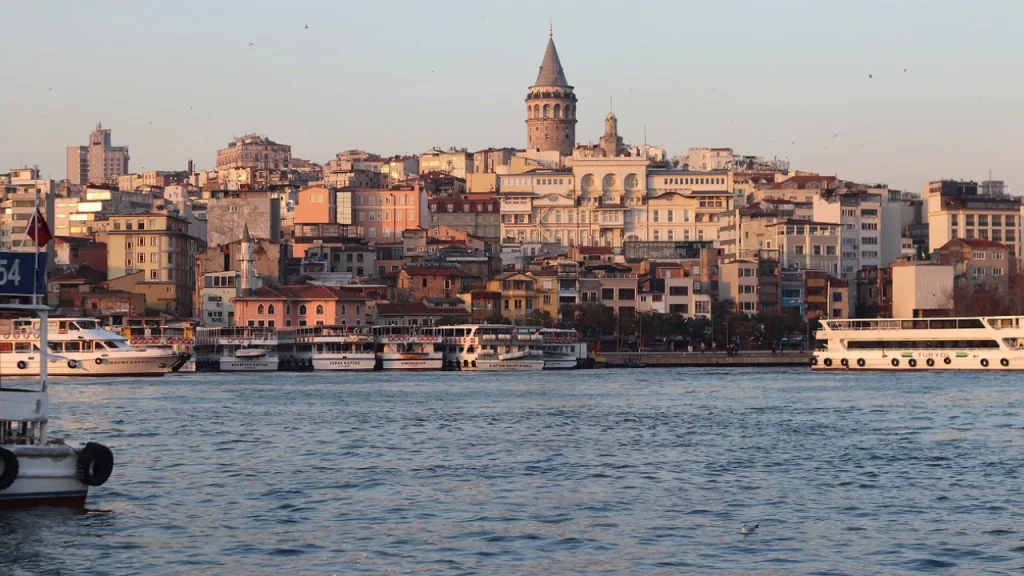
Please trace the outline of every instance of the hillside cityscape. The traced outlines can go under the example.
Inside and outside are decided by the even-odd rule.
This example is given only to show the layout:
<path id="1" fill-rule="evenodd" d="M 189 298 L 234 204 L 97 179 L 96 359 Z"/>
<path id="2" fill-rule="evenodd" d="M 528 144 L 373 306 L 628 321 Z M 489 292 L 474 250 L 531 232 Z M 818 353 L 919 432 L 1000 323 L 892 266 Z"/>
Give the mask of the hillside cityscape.
<path id="1" fill-rule="evenodd" d="M 729 147 L 693 147 L 684 152 L 645 143 L 624 143 L 615 114 L 608 112 L 597 144 L 576 141 L 577 104 L 591 97 L 571 85 L 550 36 L 536 78 L 523 97 L 526 141 L 479 150 L 440 146 L 414 156 L 395 156 L 383 151 L 345 150 L 324 162 L 292 156 L 291 146 L 259 132 L 235 138 L 216 152 L 215 170 L 195 170 L 192 163 L 133 173 L 129 145 L 115 140 L 112 127 L 98 122 L 83 144 L 67 146 L 65 179 L 46 179 L 38 167 L 23 166 L 1 175 L 0 247 L 5 250 L 35 251 L 27 226 L 38 209 L 55 241 L 39 243 L 48 253 L 48 303 L 62 314 L 96 317 L 115 327 L 150 317 L 204 327 L 288 327 L 502 323 L 575 329 L 598 350 L 710 348 L 766 349 L 802 341 L 818 321 L 829 318 L 892 318 L 1020 314 L 1024 309 L 1017 256 L 1021 253 L 1022 204 L 1003 181 L 935 178 L 915 190 L 896 190 L 881 182 L 856 182 Z"/>

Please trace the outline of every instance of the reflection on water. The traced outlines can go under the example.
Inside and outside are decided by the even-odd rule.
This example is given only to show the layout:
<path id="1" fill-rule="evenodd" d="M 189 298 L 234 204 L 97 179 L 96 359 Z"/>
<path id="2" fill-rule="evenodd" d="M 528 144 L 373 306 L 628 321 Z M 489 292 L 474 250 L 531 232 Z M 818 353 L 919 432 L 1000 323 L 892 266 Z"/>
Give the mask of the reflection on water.
<path id="1" fill-rule="evenodd" d="M 484 574 L 762 573 L 767 574 L 1020 573 L 1024 562 L 1021 488 L 1024 395 L 1015 375 L 905 374 L 813 374 L 806 370 L 740 371 L 648 369 L 529 374 L 358 374 L 172 375 L 158 380 L 54 382 L 53 434 L 77 441 L 94 440 L 112 446 L 118 463 L 111 481 L 89 495 L 90 514 L 52 510 L 0 512 L 0 565 L 30 573 L 63 574 L 381 573 Z M 762 530 L 751 537 L 738 534 L 743 522 L 759 522 Z"/>

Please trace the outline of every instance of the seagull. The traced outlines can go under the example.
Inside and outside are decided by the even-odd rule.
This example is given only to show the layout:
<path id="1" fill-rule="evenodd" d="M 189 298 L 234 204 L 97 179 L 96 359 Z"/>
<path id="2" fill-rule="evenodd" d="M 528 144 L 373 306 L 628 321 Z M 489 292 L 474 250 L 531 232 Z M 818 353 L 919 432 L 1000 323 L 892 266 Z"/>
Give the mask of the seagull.
<path id="1" fill-rule="evenodd" d="M 251 47 L 255 44 L 251 42 L 248 45 Z"/>
<path id="2" fill-rule="evenodd" d="M 309 28 L 307 23 L 305 26 L 305 29 L 308 29 Z"/>
<path id="3" fill-rule="evenodd" d="M 746 535 L 754 534 L 757 530 L 759 528 L 759 524 L 754 524 L 756 525 L 750 526 L 744 524 L 741 528 L 741 534 Z"/>
<path id="4" fill-rule="evenodd" d="M 868 75 L 869 79 L 873 79 L 873 75 L 871 74 Z"/>
<path id="5" fill-rule="evenodd" d="M 903 72 L 907 72 L 907 70 L 909 69 L 905 68 L 904 67 Z"/>

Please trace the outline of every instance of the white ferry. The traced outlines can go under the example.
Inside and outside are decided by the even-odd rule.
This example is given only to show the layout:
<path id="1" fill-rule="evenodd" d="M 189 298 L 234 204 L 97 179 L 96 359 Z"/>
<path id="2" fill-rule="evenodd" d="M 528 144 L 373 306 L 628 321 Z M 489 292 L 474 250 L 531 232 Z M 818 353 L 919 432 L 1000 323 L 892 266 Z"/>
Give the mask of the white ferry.
<path id="1" fill-rule="evenodd" d="M 579 358 L 586 358 L 586 344 L 580 341 L 578 332 L 571 329 L 543 329 L 539 331 L 543 338 L 544 370 L 561 370 L 577 368 Z"/>
<path id="2" fill-rule="evenodd" d="M 376 366 L 376 356 L 374 352 L 374 345 L 368 327 L 353 326 L 314 326 L 295 329 L 295 356 L 301 361 L 309 363 L 315 371 L 373 371 Z"/>
<path id="3" fill-rule="evenodd" d="M 810 363 L 815 370 L 1024 370 L 1024 317 L 998 317 L 825 320 L 816 335 L 818 344 Z"/>
<path id="4" fill-rule="evenodd" d="M 51 324 L 46 321 L 47 310 L 46 306 L 5 304 L 1 307 L 7 310 L 17 309 L 18 313 L 36 312 L 40 319 L 40 332 L 37 337 L 42 344 L 37 351 L 29 354 L 42 357 L 42 373 L 38 375 L 38 382 L 13 385 L 6 383 L 0 384 L 0 509 L 51 507 L 84 508 L 89 488 L 102 485 L 109 479 L 114 467 L 114 458 L 111 450 L 102 444 L 91 442 L 75 447 L 66 444 L 63 440 L 49 437 L 47 368 L 48 328 Z"/>
<path id="5" fill-rule="evenodd" d="M 523 371 L 542 370 L 544 366 L 543 339 L 538 328 L 486 324 L 480 325 L 469 324 L 438 327 L 429 327 L 421 329 L 425 335 L 440 336 L 445 368 L 467 371 Z"/>
<path id="6" fill-rule="evenodd" d="M 441 349 L 441 337 L 433 334 L 423 334 L 417 326 L 394 325 L 382 325 L 373 327 L 373 333 L 376 344 L 378 356 L 382 370 L 438 370 L 442 368 L 443 356 Z"/>
<path id="7" fill-rule="evenodd" d="M 197 370 L 216 370 L 228 372 L 249 371 L 277 371 L 279 365 L 278 350 L 278 333 L 274 328 L 251 327 L 230 327 L 226 328 L 201 328 L 196 330 L 195 349 Z"/>
<path id="8" fill-rule="evenodd" d="M 47 320 L 48 334 L 48 374 L 52 376 L 161 376 L 183 364 L 187 356 L 165 347 L 133 347 L 126 337 L 102 328 L 96 320 L 89 318 L 54 318 Z M 38 376 L 40 372 L 41 345 L 40 320 L 32 318 L 20 318 L 0 321 L 0 374 L 7 376 Z"/>

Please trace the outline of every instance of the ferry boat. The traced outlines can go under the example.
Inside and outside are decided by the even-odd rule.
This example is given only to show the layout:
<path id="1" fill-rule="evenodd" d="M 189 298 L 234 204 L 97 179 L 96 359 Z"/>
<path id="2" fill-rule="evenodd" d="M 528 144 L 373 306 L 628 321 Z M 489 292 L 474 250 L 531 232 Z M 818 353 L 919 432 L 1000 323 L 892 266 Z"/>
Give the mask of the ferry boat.
<path id="1" fill-rule="evenodd" d="M 374 344 L 368 327 L 356 326 L 322 326 L 302 327 L 295 329 L 295 356 L 301 362 L 310 363 L 314 371 L 371 371 L 375 369 L 377 360 L 374 350 Z"/>
<path id="2" fill-rule="evenodd" d="M 586 358 L 586 344 L 580 341 L 578 332 L 571 329 L 540 329 L 540 333 L 543 338 L 544 370 L 561 370 L 577 368 L 579 358 Z"/>
<path id="3" fill-rule="evenodd" d="M 48 352 L 48 375 L 53 376 L 136 376 L 161 376 L 185 363 L 187 356 L 168 347 L 133 347 L 128 338 L 102 328 L 94 318 L 48 318 L 46 326 L 50 335 L 46 344 Z M 37 318 L 0 319 L 0 375 L 39 376 L 42 344 L 41 333 L 41 320 Z"/>
<path id="4" fill-rule="evenodd" d="M 36 383 L 29 381 L 12 385 L 9 381 L 0 383 L 0 509 L 51 507 L 84 508 L 89 488 L 103 485 L 111 476 L 114 466 L 114 458 L 111 450 L 102 444 L 91 442 L 75 447 L 67 445 L 62 439 L 49 438 L 47 366 L 48 333 L 47 306 L 3 304 L 0 309 L 8 311 L 17 310 L 19 314 L 35 312 L 39 318 L 39 350 L 33 354 L 40 357 L 41 372 Z"/>
<path id="5" fill-rule="evenodd" d="M 445 368 L 466 371 L 523 371 L 542 370 L 544 366 L 543 339 L 538 328 L 512 326 L 508 325 L 468 324 L 438 327 L 427 327 L 422 329 L 423 334 L 440 337 Z"/>
<path id="6" fill-rule="evenodd" d="M 278 331 L 272 328 L 254 327 L 230 327 L 226 328 L 197 328 L 195 341 L 196 369 L 230 372 L 247 371 L 277 371 L 279 366 L 278 349 Z"/>
<path id="7" fill-rule="evenodd" d="M 1024 316 L 1007 317 L 986 317 L 825 320 L 816 334 L 818 344 L 811 360 L 813 370 L 1024 370 Z"/>
<path id="8" fill-rule="evenodd" d="M 437 335 L 421 333 L 420 328 L 415 326 L 393 325 L 373 326 L 373 334 L 376 344 L 377 356 L 382 370 L 438 370 L 442 368 L 443 356 L 440 343 L 442 338 Z"/>

